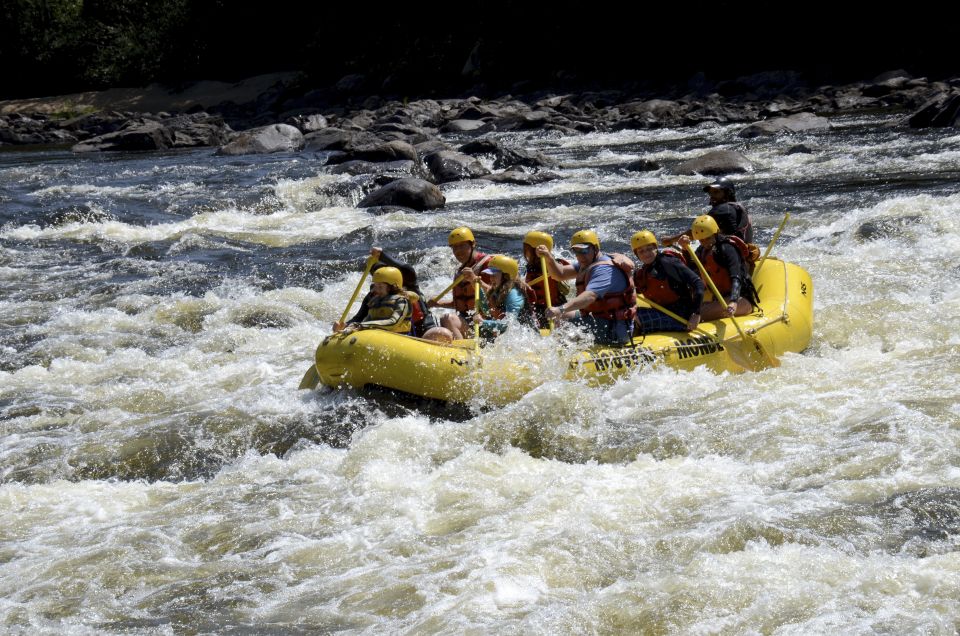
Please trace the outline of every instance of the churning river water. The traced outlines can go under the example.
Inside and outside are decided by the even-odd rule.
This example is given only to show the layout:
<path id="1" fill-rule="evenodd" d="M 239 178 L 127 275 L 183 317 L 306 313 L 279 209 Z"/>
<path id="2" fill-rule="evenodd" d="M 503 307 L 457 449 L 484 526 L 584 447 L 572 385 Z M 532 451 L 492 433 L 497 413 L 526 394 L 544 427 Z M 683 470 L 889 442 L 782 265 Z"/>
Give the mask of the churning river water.
<path id="1" fill-rule="evenodd" d="M 67 151 L 3 152 L 0 164 L 0 631 L 11 633 L 219 633 L 666 634 L 955 633 L 960 624 L 960 135 L 955 129 L 909 131 L 888 117 L 834 118 L 831 132 L 744 140 L 737 125 L 567 136 L 501 134 L 500 141 L 535 149 L 561 161 L 561 179 L 535 186 L 447 184 L 443 210 L 375 215 L 354 206 L 362 195 L 354 177 L 329 174 L 322 154 L 216 157 L 209 148 L 191 152 L 76 156 Z M 593 226 L 607 249 L 624 252 L 633 231 L 677 232 L 706 209 L 705 177 L 672 175 L 668 167 L 712 149 L 740 150 L 756 167 L 735 179 L 764 247 L 786 211 L 793 215 L 773 253 L 808 269 L 815 284 L 815 325 L 811 346 L 766 372 L 721 375 L 654 368 L 600 389 L 554 378 L 507 408 L 423 406 L 384 396 L 296 389 L 318 343 L 346 305 L 372 244 L 416 265 L 425 293 L 443 289 L 454 265 L 445 237 L 454 226 L 471 225 L 485 251 L 518 254 L 524 232 L 548 228 L 564 246 L 574 230 Z M 626 172 L 621 166 L 642 157 L 667 167 L 648 173 Z M 800 142 L 813 151 L 788 154 Z"/>

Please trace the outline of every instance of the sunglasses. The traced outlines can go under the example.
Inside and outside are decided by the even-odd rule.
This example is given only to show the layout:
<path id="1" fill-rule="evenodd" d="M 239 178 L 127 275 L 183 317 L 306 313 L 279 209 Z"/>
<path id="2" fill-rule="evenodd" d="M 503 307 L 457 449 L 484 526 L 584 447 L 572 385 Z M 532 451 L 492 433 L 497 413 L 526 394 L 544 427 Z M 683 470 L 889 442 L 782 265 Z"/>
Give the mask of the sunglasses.
<path id="1" fill-rule="evenodd" d="M 588 254 L 591 250 L 591 248 L 587 247 L 585 248 L 572 248 L 572 251 L 577 254 Z"/>

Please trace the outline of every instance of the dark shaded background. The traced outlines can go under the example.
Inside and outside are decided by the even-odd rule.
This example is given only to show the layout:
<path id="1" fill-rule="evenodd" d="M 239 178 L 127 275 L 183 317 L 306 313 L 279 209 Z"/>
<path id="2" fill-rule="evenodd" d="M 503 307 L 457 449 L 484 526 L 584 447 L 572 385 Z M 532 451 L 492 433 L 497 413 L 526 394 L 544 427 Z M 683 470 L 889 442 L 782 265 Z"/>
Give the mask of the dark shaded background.
<path id="1" fill-rule="evenodd" d="M 480 87 L 490 91 L 551 88 L 649 87 L 684 84 L 698 72 L 712 81 L 783 68 L 798 71 L 810 85 L 867 79 L 887 70 L 901 69 L 934 79 L 960 74 L 956 45 L 959 30 L 954 9 L 906 5 L 887 11 L 873 4 L 854 11 L 841 3 L 781 5 L 755 2 L 673 2 L 622 4 L 581 1 L 532 2 L 508 1 L 460 4 L 433 2 L 373 3 L 282 0 L 253 4 L 211 0 L 6 0 L 0 9 L 0 60 L 5 74 L 0 89 L 1 98 L 32 97 L 157 82 L 172 86 L 202 79 L 231 81 L 266 72 L 303 70 L 306 84 L 328 86 L 347 74 L 363 74 L 365 92 L 409 96 L 452 95 Z M 475 62 L 471 71 L 463 73 L 468 58 Z"/>

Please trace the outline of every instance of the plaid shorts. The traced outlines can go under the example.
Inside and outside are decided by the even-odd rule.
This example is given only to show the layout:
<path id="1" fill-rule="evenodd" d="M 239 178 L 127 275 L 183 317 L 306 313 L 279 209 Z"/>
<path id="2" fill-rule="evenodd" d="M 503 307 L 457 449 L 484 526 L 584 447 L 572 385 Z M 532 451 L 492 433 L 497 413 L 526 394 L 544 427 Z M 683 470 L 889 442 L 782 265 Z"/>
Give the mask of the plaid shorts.
<path id="1" fill-rule="evenodd" d="M 687 332 L 686 323 L 682 323 L 657 310 L 646 308 L 638 308 L 637 317 L 640 325 L 635 326 L 635 331 L 636 335 L 641 335 L 655 332 L 670 331 L 674 331 Z"/>

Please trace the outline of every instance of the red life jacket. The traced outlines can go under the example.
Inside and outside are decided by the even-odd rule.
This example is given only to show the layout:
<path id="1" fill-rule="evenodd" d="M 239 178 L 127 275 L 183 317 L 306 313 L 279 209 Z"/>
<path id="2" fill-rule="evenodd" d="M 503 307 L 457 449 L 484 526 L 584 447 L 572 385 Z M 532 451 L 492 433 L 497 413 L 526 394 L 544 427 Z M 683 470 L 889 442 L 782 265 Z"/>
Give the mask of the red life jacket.
<path id="1" fill-rule="evenodd" d="M 527 302 L 532 305 L 537 305 L 542 307 L 546 307 L 546 297 L 542 278 L 548 274 L 533 269 L 528 265 L 525 277 L 525 281 L 533 293 L 532 297 L 528 292 L 527 297 Z M 561 291 L 559 281 L 551 277 L 549 281 L 550 295 L 551 305 L 556 306 L 566 302 L 566 297 Z M 571 264 L 566 259 L 557 259 L 558 264 L 562 266 Z M 542 279 L 534 283 L 532 282 L 538 279 Z"/>
<path id="2" fill-rule="evenodd" d="M 744 241 L 736 236 L 724 236 L 718 240 L 703 260 L 704 267 L 710 276 L 721 295 L 725 298 L 732 288 L 732 280 L 728 269 L 718 262 L 717 255 L 721 244 L 728 243 L 734 246 L 744 264 L 744 268 L 748 271 L 749 266 L 750 249 Z"/>
<path id="3" fill-rule="evenodd" d="M 760 257 L 760 249 L 758 245 L 746 242 L 737 236 L 729 236 L 730 241 L 739 251 L 749 273 L 752 274 L 755 268 L 756 264 Z"/>
<path id="4" fill-rule="evenodd" d="M 634 274 L 633 279 L 637 294 L 643 294 L 645 298 L 664 306 L 669 306 L 680 300 L 680 296 L 673 289 L 666 278 L 660 278 L 650 275 L 650 270 L 646 265 L 642 265 Z M 686 264 L 685 254 L 674 248 L 665 248 L 660 253 L 661 257 L 674 258 Z"/>
<path id="5" fill-rule="evenodd" d="M 454 287 L 452 291 L 453 295 L 453 306 L 456 311 L 462 313 L 466 313 L 473 310 L 475 305 L 475 293 L 474 284 L 464 281 Z M 469 264 L 460 265 L 454 275 L 454 278 L 458 277 L 464 268 L 469 267 L 476 273 L 480 273 L 486 266 L 489 260 L 493 257 L 478 251 L 473 251 Z"/>
<path id="6" fill-rule="evenodd" d="M 421 301 L 416 293 L 407 291 L 407 294 L 410 301 L 411 309 L 411 335 L 419 337 L 424 333 L 423 324 L 425 317 Z"/>
<path id="7" fill-rule="evenodd" d="M 636 313 L 637 309 L 636 305 L 637 297 L 632 275 L 634 266 L 633 261 L 624 255 L 615 253 L 610 253 L 610 260 L 602 261 L 597 260 L 579 272 L 576 279 L 577 296 L 585 291 L 592 271 L 596 267 L 608 266 L 617 268 L 625 277 L 627 284 L 626 289 L 620 292 L 608 292 L 587 307 L 581 310 L 581 314 L 591 315 L 610 320 L 632 320 Z"/>

